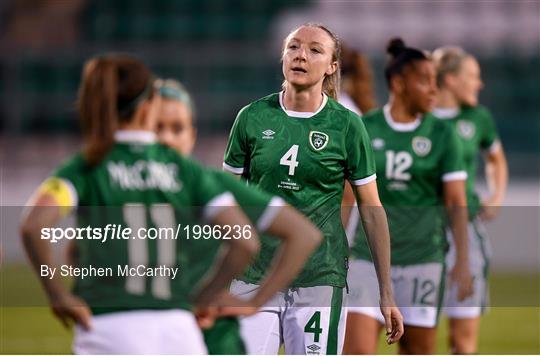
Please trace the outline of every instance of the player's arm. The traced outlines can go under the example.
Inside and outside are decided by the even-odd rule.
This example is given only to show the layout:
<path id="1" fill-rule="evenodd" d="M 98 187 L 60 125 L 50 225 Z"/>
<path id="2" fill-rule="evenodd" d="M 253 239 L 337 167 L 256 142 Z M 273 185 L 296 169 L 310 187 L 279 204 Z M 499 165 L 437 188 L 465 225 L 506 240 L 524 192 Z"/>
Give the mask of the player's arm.
<path id="1" fill-rule="evenodd" d="M 485 161 L 485 170 L 486 178 L 490 192 L 490 197 L 486 200 L 482 202 L 482 208 L 481 217 L 486 220 L 494 219 L 501 205 L 502 206 L 506 192 L 508 180 L 508 167 L 506 157 L 501 143 L 498 140 L 486 153 L 484 157 Z"/>
<path id="2" fill-rule="evenodd" d="M 449 130 L 447 125 L 446 136 L 443 141 L 447 143 L 441 160 L 442 164 L 443 198 L 450 222 L 450 226 L 454 243 L 456 247 L 456 262 L 452 271 L 450 271 L 450 279 L 452 283 L 457 283 L 458 291 L 458 300 L 460 301 L 472 294 L 473 290 L 470 270 L 468 248 L 468 214 L 466 192 L 466 187 L 467 171 L 466 173 L 463 157 L 463 148 L 454 130 Z"/>
<path id="3" fill-rule="evenodd" d="M 351 185 L 346 183 L 344 186 L 344 190 L 342 202 L 341 207 L 341 218 L 343 226 L 347 228 L 350 219 L 352 208 L 353 210 L 355 199 L 355 195 L 353 189 Z"/>
<path id="4" fill-rule="evenodd" d="M 398 341 L 402 336 L 404 331 L 402 315 L 396 306 L 393 297 L 390 272 L 390 239 L 388 225 L 385 211 L 379 199 L 376 181 L 374 180 L 362 185 L 356 185 L 354 189 L 359 211 L 369 247 L 371 252 L 379 283 L 381 311 L 385 319 L 386 331 L 388 336 L 386 341 L 390 344 Z"/>
<path id="5" fill-rule="evenodd" d="M 66 181 L 58 178 L 49 178 L 36 191 L 28 203 L 23 215 L 20 227 L 20 231 L 25 250 L 37 275 L 39 276 L 42 264 L 51 267 L 55 265 L 49 240 L 41 238 L 42 229 L 56 226 L 63 217 L 68 214 L 74 202 L 72 198 L 72 192 Z M 86 328 L 90 328 L 90 310 L 86 304 L 67 290 L 57 273 L 53 278 L 39 278 L 48 298 L 53 312 L 66 327 L 70 321 L 74 321 Z"/>
<path id="6" fill-rule="evenodd" d="M 239 276 L 247 267 L 259 251 L 259 239 L 255 229 L 247 217 L 240 208 L 236 205 L 231 193 L 225 193 L 231 196 L 230 202 L 220 202 L 218 207 L 219 211 L 212 216 L 209 220 L 213 225 L 223 226 L 227 225 L 234 226 L 250 227 L 250 236 L 237 239 L 223 240 L 226 242 L 219 252 L 213 267 L 201 284 L 195 298 L 198 305 L 204 306 L 215 302 L 221 292 L 228 287 L 233 278 Z"/>
<path id="7" fill-rule="evenodd" d="M 451 281 L 458 284 L 458 301 L 464 300 L 473 293 L 472 278 L 469 265 L 468 244 L 468 233 L 467 229 L 468 223 L 468 214 L 465 187 L 465 178 L 459 179 L 446 180 L 444 183 L 444 202 L 450 222 L 450 226 L 454 243 L 456 247 L 456 262 L 454 267 L 450 274 Z"/>

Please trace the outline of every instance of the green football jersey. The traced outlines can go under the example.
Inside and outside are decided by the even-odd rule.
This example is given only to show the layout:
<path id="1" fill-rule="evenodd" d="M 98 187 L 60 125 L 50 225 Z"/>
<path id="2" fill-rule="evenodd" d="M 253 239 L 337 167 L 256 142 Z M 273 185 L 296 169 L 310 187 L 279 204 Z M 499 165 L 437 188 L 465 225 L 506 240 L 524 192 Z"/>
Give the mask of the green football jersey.
<path id="1" fill-rule="evenodd" d="M 459 139 L 450 125 L 435 118 L 428 114 L 412 123 L 397 123 L 391 118 L 389 106 L 387 104 L 383 109 L 368 113 L 363 119 L 370 137 L 377 167 L 377 184 L 380 197 L 387 214 L 391 239 L 391 255 L 392 265 L 405 265 L 438 261 L 443 261 L 446 245 L 444 228 L 445 224 L 443 193 L 443 185 L 446 180 L 465 180 L 466 176 Z M 356 236 L 352 252 L 356 258 L 371 260 L 370 252 L 361 226 Z"/>
<path id="2" fill-rule="evenodd" d="M 135 309 L 190 308 L 190 295 L 194 286 L 211 266 L 214 256 L 210 251 L 218 251 L 219 239 L 195 239 L 192 227 L 205 224 L 204 220 L 235 200 L 229 191 L 234 185 L 235 195 L 256 208 L 269 203 L 270 197 L 251 190 L 239 183 L 231 182 L 214 171 L 204 169 L 194 162 L 179 155 L 173 150 L 155 142 L 155 136 L 150 132 L 121 131 L 116 134 L 116 143 L 98 165 L 90 167 L 80 153 L 69 160 L 52 175 L 72 185 L 74 200 L 72 205 L 78 205 L 77 218 L 79 226 L 104 227 L 113 224 L 119 227 L 132 229 L 132 235 L 125 239 L 110 238 L 106 241 L 84 239 L 76 240 L 79 254 L 77 267 L 111 269 L 111 275 L 76 278 L 74 292 L 84 299 L 96 313 Z M 164 238 L 135 238 L 136 230 L 153 228 L 173 228 L 177 235 Z M 129 267 L 145 266 L 136 272 L 158 271 L 154 274 L 134 275 L 128 273 Z M 252 219 L 257 219 L 265 210 L 251 210 Z M 191 233 L 191 239 L 187 237 L 186 226 Z M 173 277 L 172 272 L 176 267 L 177 275 Z"/>
<path id="3" fill-rule="evenodd" d="M 465 164 L 468 175 L 467 182 L 467 197 L 469 210 L 469 214 L 471 221 L 477 214 L 480 207 L 480 201 L 478 195 L 475 190 L 475 185 L 477 169 L 478 157 L 481 150 L 493 151 L 497 149 L 500 143 L 497 132 L 494 120 L 490 112 L 484 107 L 479 106 L 477 107 L 468 107 L 458 110 L 435 109 L 432 114 L 439 118 L 448 120 L 455 128 L 462 144 Z"/>
<path id="4" fill-rule="evenodd" d="M 242 174 L 250 184 L 255 185 L 272 194 L 279 196 L 305 214 L 324 233 L 324 240 L 310 258 L 292 286 L 297 287 L 308 287 L 320 285 L 345 286 L 347 265 L 348 246 L 340 215 L 345 178 L 357 185 L 365 184 L 375 179 L 375 165 L 366 130 L 360 118 L 326 95 L 321 106 L 316 113 L 304 113 L 288 111 L 283 106 L 281 93 L 275 93 L 252 103 L 240 111 L 233 126 L 224 158 L 224 169 L 236 174 Z M 260 255 L 245 276 L 245 282 L 257 283 L 268 268 L 277 242 L 263 238 Z"/>

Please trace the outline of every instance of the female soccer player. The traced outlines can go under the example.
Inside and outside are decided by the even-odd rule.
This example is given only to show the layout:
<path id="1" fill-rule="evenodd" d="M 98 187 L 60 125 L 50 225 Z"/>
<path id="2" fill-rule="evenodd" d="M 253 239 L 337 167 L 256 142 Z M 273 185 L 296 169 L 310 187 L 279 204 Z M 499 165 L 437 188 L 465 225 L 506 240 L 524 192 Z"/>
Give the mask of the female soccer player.
<path id="1" fill-rule="evenodd" d="M 438 309 L 444 283 L 444 255 L 445 249 L 444 220 L 439 207 L 446 206 L 450 216 L 460 262 L 454 268 L 451 274 L 459 287 L 460 299 L 471 293 L 471 280 L 468 268 L 466 216 L 459 208 L 466 206 L 465 187 L 466 174 L 457 137 L 450 126 L 426 114 L 432 109 L 436 95 L 435 70 L 433 63 L 424 53 L 416 49 L 406 47 L 401 39 L 394 39 L 389 43 L 388 50 L 391 58 L 385 69 L 385 75 L 390 91 L 389 103 L 382 108 L 363 117 L 374 152 L 378 177 L 377 184 L 383 205 L 388 214 L 392 247 L 392 279 L 397 303 L 404 317 L 405 331 L 399 345 L 400 353 L 411 354 L 434 353 Z M 355 354 L 375 354 L 377 340 L 383 318 L 373 306 L 377 285 L 371 256 L 360 231 L 351 252 L 356 259 L 352 262 L 348 280 L 351 290 L 345 352 Z"/>
<path id="2" fill-rule="evenodd" d="M 290 283 L 300 270 L 308 255 L 304 252 L 310 241 L 309 231 L 300 231 L 298 227 L 299 221 L 298 213 L 291 207 L 281 207 L 283 199 L 270 196 L 261 192 L 250 194 L 246 192 L 257 189 L 253 187 L 249 189 L 242 183 L 225 173 L 216 171 L 216 177 L 234 196 L 239 206 L 242 207 L 252 222 L 266 219 L 260 217 L 264 206 L 267 215 L 274 210 L 279 209 L 269 226 L 258 225 L 258 232 L 266 232 L 284 240 L 282 251 L 275 256 L 281 257 L 273 263 L 275 267 L 268 273 L 260 289 L 271 290 L 272 295 Z M 162 98 L 161 108 L 158 114 L 157 125 L 158 140 L 174 148 L 185 157 L 190 155 L 196 139 L 196 130 L 194 125 L 193 104 L 189 94 L 179 82 L 170 79 L 164 81 L 159 90 L 159 94 Z M 218 318 L 212 328 L 204 330 L 204 336 L 209 354 L 242 354 L 246 352 L 243 341 L 240 336 L 238 319 L 232 315 L 240 315 L 241 310 L 233 307 L 224 309 L 220 313 L 223 317 Z"/>
<path id="3" fill-rule="evenodd" d="M 389 272 L 389 240 L 386 219 L 376 188 L 374 163 L 367 133 L 359 117 L 339 104 L 335 100 L 340 80 L 340 45 L 336 36 L 324 25 L 306 24 L 291 32 L 285 39 L 282 55 L 282 68 L 285 79 L 282 92 L 273 94 L 249 104 L 240 111 L 233 126 L 224 158 L 224 169 L 237 175 L 243 175 L 249 183 L 281 197 L 307 215 L 323 232 L 324 240 L 291 286 L 281 292 L 257 314 L 242 320 L 242 331 L 249 354 L 276 354 L 282 341 L 287 354 L 324 353 L 341 353 L 344 334 L 343 290 L 346 284 L 348 247 L 340 216 L 340 207 L 345 179 L 353 184 L 380 280 L 381 309 L 385 319 L 389 343 L 398 341 L 402 333 L 401 316 L 393 301 Z M 275 249 L 272 242 L 264 239 L 259 257 L 240 281 L 234 281 L 231 290 L 239 296 L 247 296 L 256 291 Z"/>
<path id="4" fill-rule="evenodd" d="M 437 71 L 437 84 L 439 88 L 436 105 L 433 114 L 440 119 L 448 120 L 455 128 L 463 146 L 466 169 L 468 175 L 466 188 L 469 213 L 469 261 L 474 280 L 474 295 L 460 303 L 456 298 L 456 292 L 452 289 L 447 289 L 444 312 L 449 316 L 450 336 L 450 345 L 453 353 L 466 354 L 476 353 L 480 320 L 480 316 L 485 309 L 488 298 L 488 283 L 487 279 L 489 248 L 483 227 L 480 221 L 493 219 L 503 202 L 507 186 L 508 172 L 505 154 L 499 139 L 493 118 L 487 109 L 478 105 L 478 94 L 483 85 L 480 75 L 480 68 L 475 58 L 458 47 L 445 47 L 436 50 L 433 55 Z M 475 183 L 478 154 L 484 152 L 486 177 L 491 191 L 491 196 L 481 203 L 475 191 Z M 451 243 L 446 263 L 451 267 L 455 262 L 455 248 Z"/>
<path id="5" fill-rule="evenodd" d="M 43 230 L 55 225 L 74 207 L 79 206 L 78 222 L 81 227 L 89 226 L 91 233 L 77 240 L 79 253 L 77 268 L 104 272 L 84 277 L 74 274 L 76 283 L 74 294 L 66 290 L 58 274 L 41 280 L 54 313 L 65 324 L 72 320 L 77 322 L 73 349 L 77 353 L 205 353 L 206 349 L 191 309 L 190 293 L 194 292 L 192 275 L 213 262 L 204 258 L 198 243 L 181 233 L 180 237 L 150 238 L 150 228 L 193 228 L 204 219 L 226 230 L 227 226 L 251 227 L 248 219 L 236 205 L 233 195 L 225 189 L 212 173 L 157 142 L 153 131 L 157 111 L 160 105 L 160 96 L 154 94 L 154 77 L 143 63 L 127 55 L 107 55 L 91 59 L 85 64 L 79 97 L 79 109 L 84 135 L 84 149 L 61 166 L 35 193 L 21 227 L 24 244 L 36 272 L 54 265 L 48 241 L 43 239 Z M 194 298 L 203 308 L 221 297 L 228 301 L 232 299 L 222 293 L 232 278 L 243 270 L 258 249 L 258 238 L 254 231 L 250 231 L 251 238 L 234 238 L 229 241 L 230 247 L 219 254 L 212 271 L 202 283 Z M 131 227 L 132 233 L 109 236 L 108 240 L 94 240 L 114 228 L 118 231 L 123 227 Z M 301 225 L 317 237 L 317 233 L 306 220 Z M 170 277 L 171 271 L 181 269 L 181 275 Z M 271 296 L 263 293 L 259 295 L 262 301 Z"/>

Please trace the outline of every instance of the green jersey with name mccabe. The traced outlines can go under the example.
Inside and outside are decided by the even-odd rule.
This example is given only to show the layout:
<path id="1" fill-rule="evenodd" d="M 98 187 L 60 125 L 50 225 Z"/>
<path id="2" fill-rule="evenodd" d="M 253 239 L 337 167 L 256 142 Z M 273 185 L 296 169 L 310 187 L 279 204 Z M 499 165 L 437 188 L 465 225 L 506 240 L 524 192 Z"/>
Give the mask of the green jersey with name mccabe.
<path id="1" fill-rule="evenodd" d="M 387 214 L 391 239 L 391 255 L 392 265 L 405 265 L 443 261 L 447 245 L 444 232 L 445 222 L 443 195 L 443 185 L 445 181 L 466 179 L 460 143 L 452 127 L 428 114 L 412 123 L 405 124 L 393 122 L 388 105 L 384 109 L 368 113 L 363 119 L 371 139 L 377 167 L 377 184 L 380 197 Z M 352 252 L 355 257 L 368 260 L 372 260 L 362 228 L 360 227 L 356 236 Z"/>
<path id="2" fill-rule="evenodd" d="M 190 308 L 190 296 L 194 286 L 211 266 L 220 241 L 212 239 L 196 239 L 188 239 L 184 227 L 203 226 L 205 218 L 209 218 L 225 206 L 232 204 L 235 200 L 229 190 L 235 190 L 234 195 L 256 209 L 251 210 L 251 218 L 255 220 L 264 212 L 260 207 L 268 205 L 270 197 L 238 183 L 228 181 L 214 171 L 204 169 L 194 162 L 178 155 L 175 151 L 160 144 L 130 140 L 116 143 L 100 163 L 90 167 L 79 153 L 58 168 L 52 177 L 67 182 L 73 188 L 74 205 L 78 205 L 77 218 L 79 226 L 104 227 L 109 224 L 132 229 L 131 239 L 109 239 L 105 241 L 83 239 L 77 240 L 78 256 L 77 267 L 111 268 L 112 275 L 77 278 L 74 291 L 90 305 L 95 314 L 123 310 L 137 309 Z M 179 233 L 172 238 L 173 233 L 165 238 L 145 239 L 134 238 L 139 228 L 173 228 L 174 233 L 180 224 Z M 125 267 L 144 266 L 143 271 L 160 267 L 177 268 L 176 276 L 164 273 L 137 275 L 123 274 Z"/>
<path id="3" fill-rule="evenodd" d="M 347 266 L 348 247 L 340 215 L 345 178 L 359 186 L 375 179 L 375 167 L 368 136 L 360 118 L 326 95 L 319 110 L 313 114 L 288 111 L 284 108 L 280 93 L 275 93 L 252 103 L 240 111 L 233 126 L 224 158 L 224 169 L 233 173 L 242 174 L 249 182 L 272 194 L 279 196 L 302 212 L 313 221 L 324 234 L 324 240 L 310 258 L 292 286 L 297 287 L 308 287 L 320 285 L 345 286 Z M 263 238 L 260 256 L 246 274 L 244 280 L 251 283 L 257 283 L 268 267 L 275 250 L 275 242 Z"/>
<path id="4" fill-rule="evenodd" d="M 493 151 L 498 148 L 499 143 L 497 131 L 494 120 L 490 112 L 484 107 L 479 106 L 477 107 L 465 107 L 449 116 L 444 115 L 444 111 L 434 110 L 433 113 L 436 117 L 449 121 L 456 130 L 462 144 L 465 164 L 468 175 L 467 180 L 467 200 L 470 216 L 472 220 L 477 214 L 480 207 L 480 203 L 478 195 L 475 190 L 478 156 L 481 150 Z"/>

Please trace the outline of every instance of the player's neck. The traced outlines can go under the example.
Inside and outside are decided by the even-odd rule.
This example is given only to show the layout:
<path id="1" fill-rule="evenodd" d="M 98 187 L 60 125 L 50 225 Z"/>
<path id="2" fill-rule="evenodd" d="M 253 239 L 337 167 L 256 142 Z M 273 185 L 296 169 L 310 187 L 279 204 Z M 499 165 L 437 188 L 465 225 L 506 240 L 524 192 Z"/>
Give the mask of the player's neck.
<path id="1" fill-rule="evenodd" d="M 320 88 L 312 88 L 304 90 L 297 90 L 288 85 L 284 92 L 283 97 L 283 103 L 284 107 L 288 110 L 300 112 L 315 112 L 319 109 L 321 105 L 323 100 L 323 96 Z"/>
<path id="2" fill-rule="evenodd" d="M 410 123 L 416 121 L 419 113 L 415 113 L 411 112 L 403 102 L 394 98 L 390 98 L 389 102 L 390 108 L 390 113 L 393 120 L 397 123 Z"/>
<path id="3" fill-rule="evenodd" d="M 459 109 L 460 106 L 457 100 L 453 94 L 448 90 L 443 88 L 438 91 L 435 107 L 437 108 L 448 109 Z"/>

